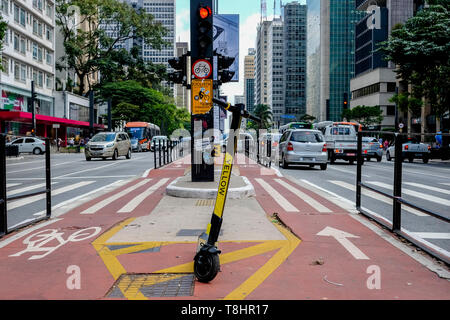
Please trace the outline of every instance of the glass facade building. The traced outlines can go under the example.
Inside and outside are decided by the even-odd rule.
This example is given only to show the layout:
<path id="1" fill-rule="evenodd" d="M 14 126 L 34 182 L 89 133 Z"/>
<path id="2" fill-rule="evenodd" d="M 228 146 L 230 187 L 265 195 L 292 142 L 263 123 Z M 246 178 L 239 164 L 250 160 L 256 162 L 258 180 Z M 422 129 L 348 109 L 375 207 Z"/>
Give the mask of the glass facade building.
<path id="1" fill-rule="evenodd" d="M 293 119 L 298 118 L 306 113 L 306 79 L 307 29 L 307 6 L 294 2 L 286 4 L 283 8 L 283 35 L 284 47 L 283 56 L 279 57 L 283 61 L 284 67 L 284 112 L 283 123 L 291 122 Z"/>
<path id="2" fill-rule="evenodd" d="M 327 104 L 327 120 L 334 121 L 341 121 L 344 103 L 344 98 L 350 99 L 350 80 L 354 75 L 355 36 L 354 26 L 366 13 L 355 10 L 355 0 L 329 0 L 329 32 L 330 36 L 329 41 L 329 100 Z"/>

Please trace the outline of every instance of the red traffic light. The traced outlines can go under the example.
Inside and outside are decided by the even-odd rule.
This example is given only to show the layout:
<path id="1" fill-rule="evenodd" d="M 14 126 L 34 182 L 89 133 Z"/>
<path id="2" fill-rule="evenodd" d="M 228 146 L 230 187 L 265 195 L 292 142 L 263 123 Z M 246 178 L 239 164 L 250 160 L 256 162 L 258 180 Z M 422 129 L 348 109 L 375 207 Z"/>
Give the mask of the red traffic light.
<path id="1" fill-rule="evenodd" d="M 210 7 L 208 6 L 204 7 L 200 7 L 199 12 L 199 14 L 202 19 L 206 19 L 207 18 L 211 15 L 212 15 L 212 11 Z"/>

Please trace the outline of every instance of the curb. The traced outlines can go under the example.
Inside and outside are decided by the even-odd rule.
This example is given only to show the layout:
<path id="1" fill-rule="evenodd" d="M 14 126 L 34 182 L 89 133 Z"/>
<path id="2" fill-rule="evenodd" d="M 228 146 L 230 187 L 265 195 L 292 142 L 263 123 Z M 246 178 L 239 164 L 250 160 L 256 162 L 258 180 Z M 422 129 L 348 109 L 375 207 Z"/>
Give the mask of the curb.
<path id="1" fill-rule="evenodd" d="M 181 177 L 179 177 L 167 186 L 166 190 L 166 194 L 170 196 L 182 198 L 212 199 L 216 199 L 218 190 L 216 189 L 203 189 L 193 188 L 177 187 L 176 184 Z M 251 197 L 256 195 L 254 188 L 250 181 L 246 177 L 242 176 L 246 186 L 237 188 L 229 188 L 227 195 L 227 198 L 234 199 L 242 199 Z"/>

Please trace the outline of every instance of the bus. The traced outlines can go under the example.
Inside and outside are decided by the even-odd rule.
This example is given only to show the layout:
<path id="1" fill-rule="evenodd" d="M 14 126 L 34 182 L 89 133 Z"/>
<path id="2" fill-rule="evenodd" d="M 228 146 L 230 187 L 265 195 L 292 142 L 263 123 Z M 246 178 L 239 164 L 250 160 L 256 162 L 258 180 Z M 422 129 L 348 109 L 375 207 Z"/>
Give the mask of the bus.
<path id="1" fill-rule="evenodd" d="M 285 125 L 281 126 L 280 125 L 279 132 L 282 134 L 286 131 L 290 129 L 313 129 L 313 125 L 311 123 L 307 122 L 291 122 Z"/>
<path id="2" fill-rule="evenodd" d="M 127 132 L 131 140 L 132 148 L 133 151 L 141 152 L 142 151 L 150 151 L 151 143 L 151 139 L 155 136 L 160 135 L 160 130 L 159 126 L 151 123 L 143 122 L 128 122 L 125 126 L 125 132 Z"/>

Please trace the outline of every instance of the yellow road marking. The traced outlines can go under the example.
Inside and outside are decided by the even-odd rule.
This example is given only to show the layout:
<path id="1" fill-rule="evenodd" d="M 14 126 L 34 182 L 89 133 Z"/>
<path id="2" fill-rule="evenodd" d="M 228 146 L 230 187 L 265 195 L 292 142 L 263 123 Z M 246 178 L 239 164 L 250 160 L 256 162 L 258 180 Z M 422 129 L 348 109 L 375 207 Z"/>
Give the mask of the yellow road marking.
<path id="1" fill-rule="evenodd" d="M 284 235 L 287 240 L 253 241 L 224 241 L 221 243 L 237 243 L 258 242 L 258 244 L 231 252 L 223 254 L 219 256 L 221 265 L 260 255 L 274 250 L 278 250 L 266 263 L 238 287 L 226 296 L 224 300 L 237 300 L 244 299 L 252 292 L 272 273 L 284 262 L 293 251 L 300 244 L 301 240 L 297 238 L 286 229 L 275 224 L 278 230 Z M 144 250 L 159 246 L 184 243 L 196 243 L 194 242 L 156 242 L 126 243 L 109 243 L 107 242 L 113 235 L 132 222 L 136 218 L 132 218 L 123 222 L 110 230 L 101 236 L 92 243 L 107 268 L 115 280 L 127 272 L 117 258 L 120 255 Z M 144 278 L 136 280 L 132 282 L 130 277 L 125 277 L 119 282 L 118 286 L 126 299 L 148 299 L 138 290 L 143 286 L 147 286 L 175 279 L 183 276 L 184 273 L 193 273 L 194 269 L 194 261 L 187 263 L 159 270 L 151 273 L 175 273 L 175 275 L 157 280 L 153 278 Z M 116 250 L 109 250 L 107 246 L 112 245 L 134 245 L 134 246 Z"/>

